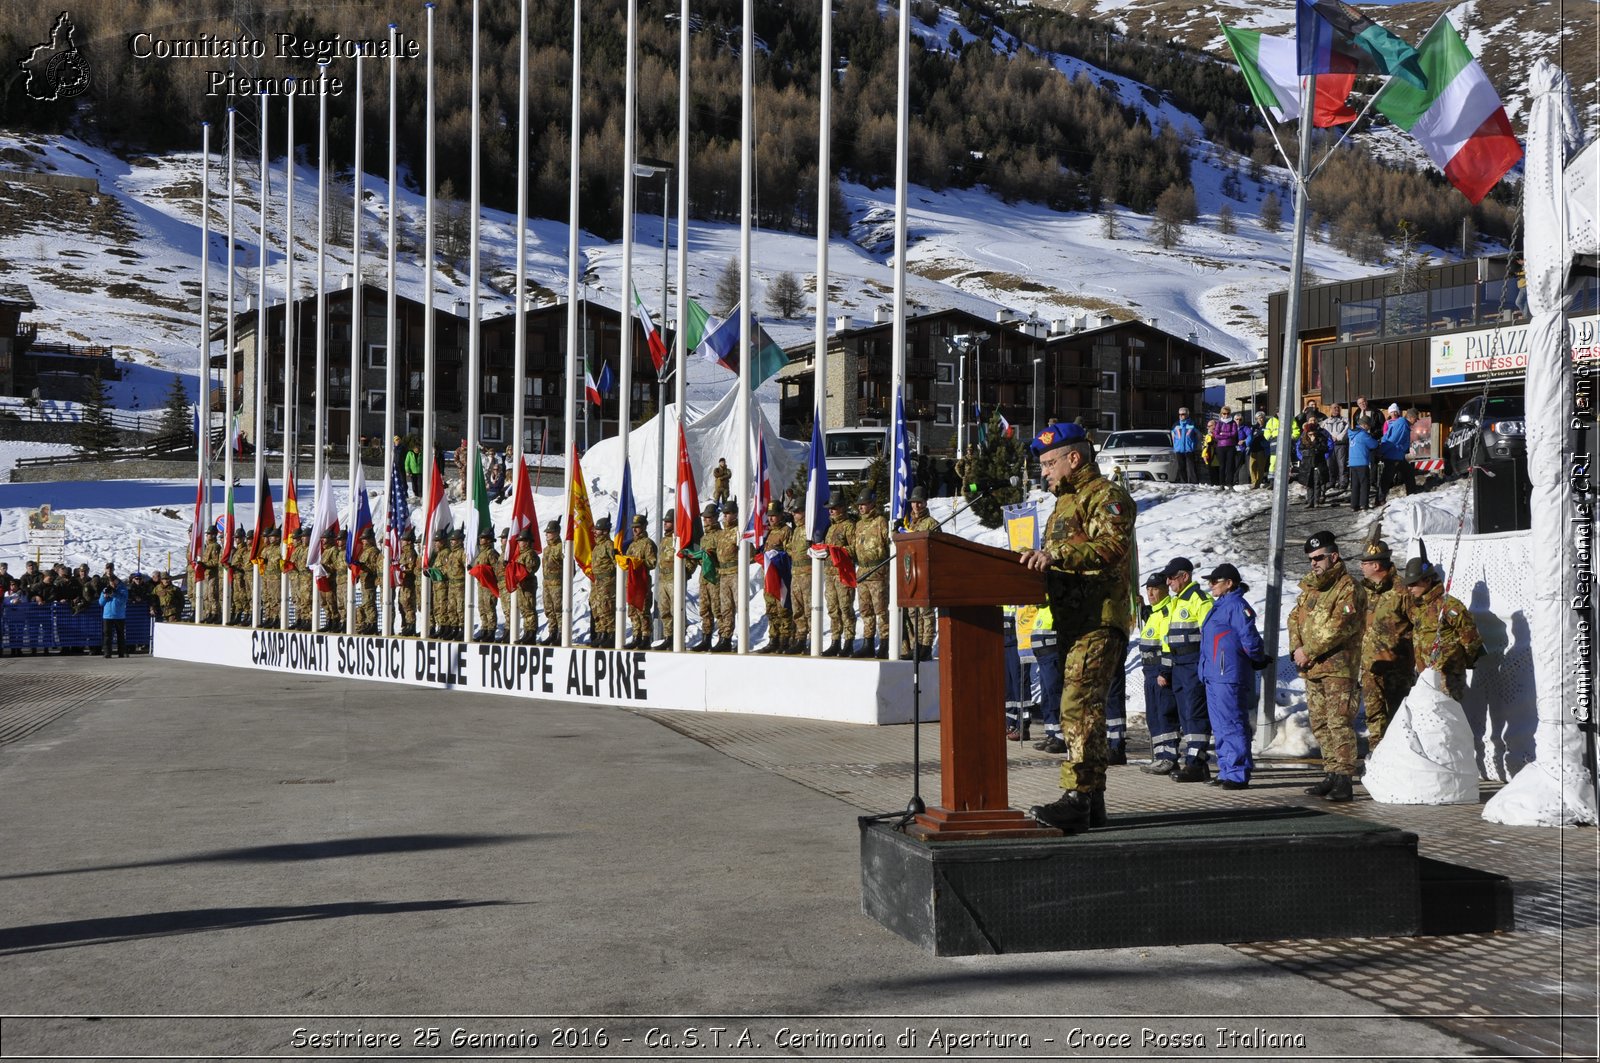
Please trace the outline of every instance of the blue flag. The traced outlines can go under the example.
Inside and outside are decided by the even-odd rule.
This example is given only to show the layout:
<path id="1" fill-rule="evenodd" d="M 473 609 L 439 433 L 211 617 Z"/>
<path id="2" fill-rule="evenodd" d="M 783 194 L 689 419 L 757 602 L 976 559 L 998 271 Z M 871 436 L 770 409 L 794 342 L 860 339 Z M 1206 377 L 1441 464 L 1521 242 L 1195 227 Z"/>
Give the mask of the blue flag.
<path id="1" fill-rule="evenodd" d="M 409 507 L 407 503 L 407 491 L 403 474 L 404 448 L 398 444 L 395 448 L 386 517 L 386 536 L 391 558 L 398 558 L 403 534 L 411 524 Z"/>
<path id="2" fill-rule="evenodd" d="M 597 388 L 600 394 L 603 396 L 610 395 L 614 387 L 614 380 L 608 363 L 603 363 L 601 371 L 597 382 Z"/>
<path id="3" fill-rule="evenodd" d="M 352 492 L 351 505 L 352 518 L 347 529 L 346 559 L 348 563 L 354 563 L 358 555 L 360 538 L 364 532 L 371 530 L 373 523 L 364 478 L 363 466 L 358 462 L 355 467 L 355 477 L 352 483 Z"/>
<path id="4" fill-rule="evenodd" d="M 912 473 L 910 459 L 910 447 L 904 405 L 904 389 L 898 393 L 895 413 L 891 499 L 891 524 L 898 524 L 908 512 L 908 498 L 911 488 Z"/>
<path id="5" fill-rule="evenodd" d="M 831 524 L 831 517 L 827 506 L 828 486 L 822 418 L 816 417 L 814 421 L 810 450 L 806 500 L 807 536 L 812 542 L 822 542 Z"/>
<path id="6" fill-rule="evenodd" d="M 635 510 L 631 480 L 631 465 L 625 460 L 622 476 L 615 527 L 612 532 L 617 553 L 621 554 L 625 553 L 633 538 L 632 523 Z"/>

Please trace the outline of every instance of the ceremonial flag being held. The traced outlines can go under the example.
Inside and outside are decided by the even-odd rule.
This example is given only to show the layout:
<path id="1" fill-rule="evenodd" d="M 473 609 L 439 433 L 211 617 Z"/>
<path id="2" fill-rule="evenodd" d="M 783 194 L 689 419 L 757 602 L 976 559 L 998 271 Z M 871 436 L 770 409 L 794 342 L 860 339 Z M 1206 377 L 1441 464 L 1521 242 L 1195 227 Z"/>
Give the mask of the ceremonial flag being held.
<path id="1" fill-rule="evenodd" d="M 805 533 L 812 542 L 823 540 L 831 524 L 831 517 L 827 506 L 828 488 L 824 438 L 821 417 L 815 417 L 810 448 L 805 511 L 807 523 Z"/>
<path id="2" fill-rule="evenodd" d="M 908 499 L 911 488 L 912 473 L 910 461 L 910 445 L 904 407 L 904 389 L 897 394 L 894 425 L 891 488 L 891 524 L 899 527 L 908 513 Z"/>
<path id="3" fill-rule="evenodd" d="M 405 452 L 403 447 L 396 445 L 387 501 L 386 524 L 386 541 L 391 559 L 398 559 L 405 530 L 411 526 L 410 512 L 407 500 L 407 492 L 403 469 Z"/>
<path id="4" fill-rule="evenodd" d="M 1301 113 L 1302 79 L 1298 71 L 1298 48 L 1294 38 L 1267 35 L 1256 31 L 1224 26 L 1222 30 L 1255 102 L 1277 122 L 1293 121 Z M 1354 63 L 1341 56 L 1336 61 L 1348 65 L 1349 72 L 1320 74 L 1316 80 L 1316 97 L 1313 125 L 1322 128 L 1353 122 L 1358 113 L 1347 104 L 1355 80 Z"/>
<path id="5" fill-rule="evenodd" d="M 815 559 L 826 559 L 833 564 L 842 586 L 853 589 L 858 585 L 855 564 L 847 547 L 821 544 L 810 547 L 808 552 Z"/>
<path id="6" fill-rule="evenodd" d="M 206 482 L 197 479 L 197 490 L 191 536 L 190 557 L 194 581 L 200 581 L 205 578 L 204 568 L 200 563 L 205 546 L 205 533 L 204 506 L 206 491 Z"/>
<path id="7" fill-rule="evenodd" d="M 283 542 L 289 543 L 300 528 L 302 523 L 299 512 L 297 497 L 297 484 L 292 467 L 285 482 L 284 493 L 284 517 L 282 531 Z"/>
<path id="8" fill-rule="evenodd" d="M 490 512 L 487 489 L 480 450 L 473 455 L 473 473 L 470 504 L 467 512 L 465 529 L 466 549 L 475 552 L 479 534 L 486 530 L 493 534 L 493 524 Z"/>
<path id="9" fill-rule="evenodd" d="M 432 472 L 425 503 L 423 558 L 425 568 L 431 567 L 435 556 L 434 543 L 438 535 L 453 526 L 453 514 L 449 503 L 439 461 L 432 463 Z"/>
<path id="10" fill-rule="evenodd" d="M 1296 26 L 1299 74 L 1319 74 L 1374 73 L 1404 80 L 1419 89 L 1426 89 L 1428 81 L 1419 63 L 1416 49 L 1342 0 L 1298 0 Z"/>
<path id="11" fill-rule="evenodd" d="M 225 501 L 225 512 L 221 519 L 222 529 L 222 542 L 221 555 L 225 565 L 233 550 L 236 527 L 234 504 L 234 489 L 231 483 L 227 486 Z"/>
<path id="12" fill-rule="evenodd" d="M 619 557 L 625 553 L 633 538 L 632 522 L 636 511 L 633 495 L 630 463 L 625 459 L 622 474 L 617 513 L 613 529 L 613 542 L 616 552 Z"/>
<path id="13" fill-rule="evenodd" d="M 360 573 L 361 567 L 357 561 L 360 549 L 359 542 L 363 533 L 372 529 L 373 525 L 369 501 L 366 493 L 363 466 L 357 461 L 350 503 L 350 520 L 346 532 L 346 559 L 352 580 Z"/>
<path id="14" fill-rule="evenodd" d="M 268 479 L 264 468 L 256 486 L 255 520 L 251 538 L 250 559 L 253 563 L 261 559 L 267 530 L 276 524 Z"/>
<path id="15" fill-rule="evenodd" d="M 751 517 L 745 528 L 744 536 L 750 538 L 758 549 L 764 543 L 767 529 L 766 522 L 767 507 L 771 499 L 771 482 L 766 457 L 764 434 L 758 425 L 756 429 L 756 462 L 754 498 Z M 755 559 L 760 562 L 760 555 Z"/>
<path id="16" fill-rule="evenodd" d="M 790 555 L 783 549 L 764 550 L 765 573 L 763 590 L 765 594 L 772 596 L 783 607 L 787 608 L 790 604 L 790 594 L 792 563 Z"/>
<path id="17" fill-rule="evenodd" d="M 633 295 L 636 314 L 644 331 L 650 355 L 658 376 L 662 375 L 667 355 L 667 349 L 662 337 L 639 295 L 637 287 L 633 287 Z"/>
<path id="18" fill-rule="evenodd" d="M 537 533 L 538 523 L 527 462 L 519 454 L 513 491 L 513 502 L 506 562 L 506 579 L 508 587 L 519 586 L 528 574 L 529 556 L 521 542 L 521 534 L 525 531 L 533 531 L 531 553 L 534 557 L 540 554 L 542 549 L 540 537 Z"/>
<path id="19" fill-rule="evenodd" d="M 318 590 L 328 590 L 326 567 L 322 564 L 323 542 L 330 530 L 337 536 L 338 524 L 334 506 L 331 481 L 326 474 L 317 489 L 310 542 L 307 558 L 308 567 L 317 579 Z"/>
<path id="20" fill-rule="evenodd" d="M 687 548 L 693 542 L 699 509 L 695 476 L 687 447 L 685 429 L 680 419 L 679 429 L 676 498 L 675 533 L 679 549 Z"/>
<path id="21" fill-rule="evenodd" d="M 500 590 L 493 566 L 486 562 L 470 566 L 467 570 L 474 580 L 491 593 L 495 598 L 500 598 Z"/>
<path id="22" fill-rule="evenodd" d="M 573 544 L 572 550 L 574 562 L 586 576 L 592 579 L 593 517 L 577 451 L 575 446 L 572 456 L 572 477 L 569 487 L 565 539 Z"/>
<path id="23" fill-rule="evenodd" d="M 1393 79 L 1377 95 L 1373 107 L 1413 136 L 1456 188 L 1476 205 L 1523 156 L 1523 151 L 1513 132 L 1500 97 L 1450 21 L 1442 16 L 1421 42 L 1419 52 L 1421 66 L 1426 75 L 1426 88 L 1420 89 Z"/>

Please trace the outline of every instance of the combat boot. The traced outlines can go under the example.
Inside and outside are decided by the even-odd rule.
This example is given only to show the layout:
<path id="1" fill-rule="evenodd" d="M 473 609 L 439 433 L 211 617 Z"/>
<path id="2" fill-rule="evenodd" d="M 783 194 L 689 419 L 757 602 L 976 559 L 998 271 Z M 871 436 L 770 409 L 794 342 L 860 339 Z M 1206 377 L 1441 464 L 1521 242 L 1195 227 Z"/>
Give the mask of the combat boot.
<path id="1" fill-rule="evenodd" d="M 723 653 L 732 652 L 733 648 L 731 637 L 724 637 L 715 644 L 712 651 L 719 653 Z"/>
<path id="2" fill-rule="evenodd" d="M 1102 828 L 1108 826 L 1108 818 L 1105 806 L 1105 796 L 1104 791 L 1095 791 L 1090 796 L 1090 810 L 1089 825 L 1091 829 Z"/>
<path id="3" fill-rule="evenodd" d="M 1345 774 L 1331 775 L 1333 782 L 1327 793 L 1323 796 L 1326 801 L 1334 803 L 1348 802 L 1353 800 L 1352 783 L 1351 777 Z"/>
<path id="4" fill-rule="evenodd" d="M 874 656 L 879 659 L 887 659 L 889 648 L 889 639 L 879 639 Z"/>
<path id="5" fill-rule="evenodd" d="M 1307 795 L 1311 796 L 1326 797 L 1334 787 L 1336 777 L 1331 773 L 1327 773 L 1319 783 L 1307 788 L 1303 792 Z"/>
<path id="6" fill-rule="evenodd" d="M 837 637 L 821 650 L 821 656 L 826 657 L 835 657 L 840 655 L 840 640 Z"/>
<path id="7" fill-rule="evenodd" d="M 863 659 L 874 657 L 874 640 L 871 638 L 863 638 L 859 646 L 852 655 L 854 658 Z"/>
<path id="8" fill-rule="evenodd" d="M 1107 766 L 1124 766 L 1128 763 L 1125 748 L 1119 746 L 1111 749 L 1108 754 Z"/>
<path id="9" fill-rule="evenodd" d="M 703 636 L 700 640 L 687 648 L 692 652 L 706 652 L 712 648 L 712 640 L 708 637 Z"/>
<path id="10" fill-rule="evenodd" d="M 1040 824 L 1057 829 L 1068 835 L 1082 833 L 1091 827 L 1093 795 L 1077 791 L 1066 791 L 1055 801 L 1049 804 L 1033 806 L 1029 811 L 1030 817 Z"/>
<path id="11" fill-rule="evenodd" d="M 1172 774 L 1173 781 L 1180 783 L 1197 783 L 1207 781 L 1210 776 L 1208 762 L 1202 759 L 1195 759 L 1186 764 Z"/>

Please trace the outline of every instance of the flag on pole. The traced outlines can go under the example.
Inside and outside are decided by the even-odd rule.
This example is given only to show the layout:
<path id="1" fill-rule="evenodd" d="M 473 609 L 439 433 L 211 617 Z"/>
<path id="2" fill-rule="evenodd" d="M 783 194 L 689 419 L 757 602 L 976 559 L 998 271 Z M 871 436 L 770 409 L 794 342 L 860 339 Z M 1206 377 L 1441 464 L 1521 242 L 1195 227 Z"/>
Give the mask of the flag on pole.
<path id="1" fill-rule="evenodd" d="M 285 544 L 289 543 L 302 524 L 298 508 L 297 493 L 297 485 L 292 467 L 285 482 L 284 495 L 284 517 L 282 531 L 282 537 Z"/>
<path id="2" fill-rule="evenodd" d="M 599 393 L 602 397 L 611 395 L 615 387 L 615 380 L 608 363 L 603 362 L 597 384 Z"/>
<path id="3" fill-rule="evenodd" d="M 831 562 L 834 566 L 842 587 L 853 588 L 857 586 L 857 580 L 855 564 L 847 547 L 818 544 L 809 549 L 808 553 L 815 559 L 825 559 Z"/>
<path id="4" fill-rule="evenodd" d="M 1301 110 L 1302 79 L 1298 71 L 1298 48 L 1294 38 L 1272 36 L 1252 30 L 1237 29 L 1223 25 L 1222 30 L 1255 102 L 1278 123 L 1297 119 Z M 1350 72 L 1320 74 L 1316 81 L 1316 97 L 1313 124 L 1321 129 L 1354 121 L 1358 113 L 1347 104 L 1355 81 L 1354 64 L 1341 57 L 1349 66 Z"/>
<path id="5" fill-rule="evenodd" d="M 584 385 L 588 401 L 597 406 L 601 405 L 602 397 L 599 384 L 594 377 L 589 361 L 586 356 L 584 371 Z"/>
<path id="6" fill-rule="evenodd" d="M 373 524 L 369 502 L 365 486 L 363 465 L 358 461 L 355 467 L 355 476 L 352 486 L 352 496 L 350 500 L 350 520 L 346 532 L 346 559 L 353 580 L 359 572 L 360 567 L 356 560 L 359 555 L 359 540 L 364 532 L 372 529 Z"/>
<path id="7" fill-rule="evenodd" d="M 1422 90 L 1426 89 L 1428 80 L 1419 63 L 1416 49 L 1342 0 L 1298 0 L 1296 26 L 1299 74 L 1375 73 L 1403 80 Z"/>
<path id="8" fill-rule="evenodd" d="M 643 303 L 635 285 L 633 293 L 636 314 L 644 331 L 650 355 L 656 370 L 658 377 L 663 373 L 667 352 L 665 344 L 648 310 Z"/>
<path id="9" fill-rule="evenodd" d="M 331 480 L 325 472 L 316 494 L 313 522 L 307 559 L 309 570 L 317 577 L 319 589 L 326 590 L 327 570 L 322 563 L 323 541 L 330 531 L 337 535 L 338 523 L 333 500 Z"/>
<path id="10" fill-rule="evenodd" d="M 996 417 L 1001 434 L 1003 438 L 1012 438 L 1014 435 L 1014 428 L 1006 418 L 1001 413 L 997 412 Z"/>
<path id="11" fill-rule="evenodd" d="M 709 327 L 716 323 L 714 318 L 696 301 L 691 296 L 687 301 L 687 307 L 683 329 L 685 349 L 692 352 L 697 351 L 709 331 Z"/>
<path id="12" fill-rule="evenodd" d="M 680 419 L 679 426 L 675 526 L 676 539 L 680 550 L 692 545 L 699 512 L 698 498 L 694 471 L 687 447 L 685 429 Z"/>
<path id="13" fill-rule="evenodd" d="M 261 560 L 267 529 L 273 527 L 276 523 L 267 475 L 264 466 L 262 474 L 257 483 L 256 491 L 255 519 L 251 537 L 250 560 L 254 562 Z"/>
<path id="14" fill-rule="evenodd" d="M 425 503 L 423 558 L 424 568 L 431 568 L 434 558 L 434 543 L 437 536 L 453 526 L 453 515 L 446 493 L 439 461 L 432 463 L 432 474 Z"/>
<path id="15" fill-rule="evenodd" d="M 222 527 L 222 557 L 225 565 L 233 550 L 236 528 L 234 504 L 234 489 L 231 483 L 227 487 L 225 499 L 225 512 L 221 519 Z"/>
<path id="16" fill-rule="evenodd" d="M 243 454 L 243 437 L 241 423 L 241 416 L 239 411 L 235 411 L 230 444 L 236 454 Z"/>
<path id="17" fill-rule="evenodd" d="M 771 487 L 770 472 L 767 465 L 764 435 L 759 425 L 756 425 L 756 462 L 754 499 L 750 521 L 746 524 L 745 536 L 751 539 L 758 548 L 764 543 L 767 529 L 766 522 L 767 507 L 771 499 Z M 762 559 L 758 554 L 756 559 L 759 563 Z"/>
<path id="18" fill-rule="evenodd" d="M 904 388 L 897 393 L 894 427 L 891 490 L 891 525 L 899 525 L 908 513 L 909 495 L 911 489 L 912 471 L 910 461 L 910 446 L 904 406 Z"/>
<path id="19" fill-rule="evenodd" d="M 1374 107 L 1413 136 L 1456 188 L 1475 205 L 1524 155 L 1513 132 L 1500 97 L 1451 22 L 1443 16 L 1424 38 L 1419 48 L 1420 64 L 1426 75 L 1426 89 L 1419 89 L 1396 79 L 1389 82 L 1376 96 Z"/>
<path id="20" fill-rule="evenodd" d="M 470 504 L 467 511 L 465 531 L 466 549 L 475 552 L 479 534 L 486 530 L 493 534 L 493 524 L 490 512 L 487 489 L 480 451 L 473 456 L 473 473 Z"/>
<path id="21" fill-rule="evenodd" d="M 537 533 L 538 522 L 527 463 L 519 454 L 517 461 L 506 563 L 506 579 L 508 587 L 518 586 L 526 577 L 529 571 L 528 560 L 521 544 L 520 535 L 525 531 L 533 531 L 531 553 L 536 556 L 541 553 L 540 537 Z"/>
<path id="22" fill-rule="evenodd" d="M 831 517 L 827 506 L 828 486 L 822 418 L 815 417 L 810 447 L 805 510 L 807 525 L 805 532 L 809 540 L 817 542 L 822 540 L 831 524 Z"/>
<path id="23" fill-rule="evenodd" d="M 783 549 L 765 550 L 763 560 L 765 568 L 763 587 L 764 593 L 776 599 L 781 606 L 787 608 L 790 603 L 790 597 L 792 562 L 790 555 Z"/>
<path id="24" fill-rule="evenodd" d="M 695 349 L 700 356 L 735 374 L 740 372 L 739 331 L 739 311 L 737 307 L 723 321 L 712 323 L 716 319 L 708 318 L 707 324 L 711 326 Z M 751 368 L 751 387 L 755 387 L 769 379 L 788 363 L 787 357 L 752 315 L 750 322 L 751 345 L 755 353 Z"/>
<path id="25" fill-rule="evenodd" d="M 565 540 L 571 542 L 574 562 L 592 580 L 591 562 L 593 547 L 593 518 L 586 487 L 584 483 L 578 451 L 574 445 L 572 457 L 572 477 L 569 487 Z"/>
<path id="26" fill-rule="evenodd" d="M 633 538 L 632 524 L 635 508 L 631 478 L 631 470 L 629 462 L 625 460 L 622 474 L 617 513 L 613 529 L 613 541 L 618 557 L 624 555 Z"/>
<path id="27" fill-rule="evenodd" d="M 977 428 L 977 442 L 979 446 L 985 445 L 987 441 L 987 425 L 982 413 L 981 404 L 974 402 L 973 413 L 974 421 Z"/>
<path id="28" fill-rule="evenodd" d="M 200 562 L 204 550 L 205 536 L 204 506 L 206 490 L 206 482 L 197 478 L 197 490 L 191 536 L 190 555 L 194 581 L 204 580 L 204 569 Z"/>
<path id="29" fill-rule="evenodd" d="M 403 469 L 405 452 L 403 447 L 396 445 L 389 488 L 386 517 L 386 541 L 392 561 L 397 560 L 401 549 L 402 536 L 411 523 Z"/>

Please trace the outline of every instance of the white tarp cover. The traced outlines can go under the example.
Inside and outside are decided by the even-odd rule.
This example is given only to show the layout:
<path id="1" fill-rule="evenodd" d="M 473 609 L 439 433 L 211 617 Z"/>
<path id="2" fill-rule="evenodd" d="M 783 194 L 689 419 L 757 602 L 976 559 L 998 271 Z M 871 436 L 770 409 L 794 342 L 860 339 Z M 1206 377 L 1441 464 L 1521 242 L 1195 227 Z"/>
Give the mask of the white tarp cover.
<path id="1" fill-rule="evenodd" d="M 1438 674 L 1431 668 L 1421 676 L 1396 713 L 1376 751 L 1370 756 L 1362 784 L 1376 802 L 1391 804 L 1432 804 L 1477 803 L 1479 784 L 1473 736 L 1461 706 L 1440 689 Z"/>
<path id="2" fill-rule="evenodd" d="M 1576 715 L 1581 713 L 1578 614 L 1571 605 L 1577 567 L 1572 531 L 1577 528 L 1571 481 L 1572 438 L 1568 429 L 1574 394 L 1572 364 L 1563 311 L 1564 294 L 1571 256 L 1565 212 L 1564 167 L 1568 153 L 1578 147 L 1579 128 L 1565 75 L 1547 59 L 1539 59 L 1529 73 L 1531 104 L 1524 179 L 1524 239 L 1528 302 L 1532 316 L 1526 384 L 1528 469 L 1531 486 L 1531 549 L 1526 561 L 1533 598 L 1529 612 L 1537 707 L 1536 758 L 1487 803 L 1482 817 L 1495 823 L 1551 826 L 1597 822 L 1591 778 L 1584 764 L 1584 740 Z"/>

